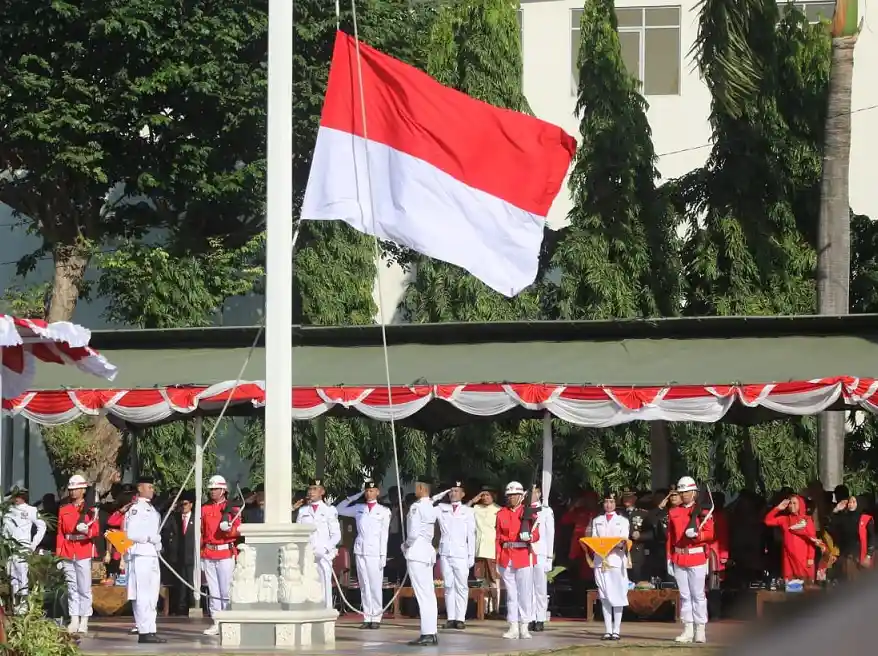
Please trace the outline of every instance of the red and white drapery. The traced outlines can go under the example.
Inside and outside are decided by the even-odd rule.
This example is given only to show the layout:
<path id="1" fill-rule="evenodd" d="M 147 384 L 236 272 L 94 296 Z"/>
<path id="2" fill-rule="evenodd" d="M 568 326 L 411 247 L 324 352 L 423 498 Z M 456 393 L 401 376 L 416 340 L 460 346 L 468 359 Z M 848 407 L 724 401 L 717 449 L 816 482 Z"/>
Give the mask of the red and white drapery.
<path id="1" fill-rule="evenodd" d="M 32 385 L 37 360 L 49 363 L 74 366 L 87 373 L 112 381 L 118 370 L 95 350 L 88 347 L 92 333 L 87 329 L 69 322 L 47 322 L 35 319 L 22 319 L 0 313 L 0 353 L 2 357 L 2 367 L 0 371 L 0 398 L 13 399 L 25 393 Z"/>
<path id="2" fill-rule="evenodd" d="M 519 407 L 534 411 L 547 410 L 557 418 L 576 425 L 595 427 L 608 427 L 636 420 L 718 422 L 736 404 L 749 408 L 761 408 L 780 414 L 802 416 L 816 414 L 843 401 L 846 407 L 878 412 L 878 380 L 838 377 L 806 381 L 728 386 L 618 387 L 539 384 L 462 384 L 394 387 L 392 413 L 386 388 L 332 387 L 296 388 L 291 395 L 294 420 L 311 420 L 339 405 L 376 420 L 408 419 L 430 404 L 447 404 L 470 415 L 487 417 L 499 415 Z M 265 401 L 263 382 L 242 382 L 235 388 L 233 380 L 211 386 L 192 386 L 156 389 L 108 390 L 33 391 L 3 403 L 4 413 L 22 416 L 44 425 L 60 425 L 83 415 L 110 414 L 130 423 L 144 425 L 184 418 L 196 412 L 217 414 L 231 393 L 230 406 L 248 404 L 252 407 L 262 407 Z"/>

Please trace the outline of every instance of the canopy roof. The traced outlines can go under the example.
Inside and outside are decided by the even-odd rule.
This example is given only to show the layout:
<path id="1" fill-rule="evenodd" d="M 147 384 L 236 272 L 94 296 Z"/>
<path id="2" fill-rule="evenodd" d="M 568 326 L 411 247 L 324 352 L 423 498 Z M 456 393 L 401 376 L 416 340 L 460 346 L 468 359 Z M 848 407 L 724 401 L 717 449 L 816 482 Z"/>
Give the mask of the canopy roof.
<path id="1" fill-rule="evenodd" d="M 394 385 L 437 385 L 487 383 L 541 383 L 618 386 L 719 385 L 810 380 L 838 376 L 869 378 L 878 375 L 878 315 L 852 315 L 839 317 L 737 317 L 610 321 L 405 324 L 387 326 L 391 378 Z M 93 331 L 91 344 L 120 368 L 115 381 L 103 388 L 137 389 L 182 385 L 209 386 L 236 378 L 258 331 L 255 327 L 192 329 Z M 295 326 L 293 333 L 293 384 L 298 387 L 380 387 L 386 384 L 379 326 L 325 327 Z M 71 369 L 39 366 L 32 389 L 94 388 L 95 381 Z M 261 339 L 244 373 L 243 380 L 265 380 L 265 355 Z"/>

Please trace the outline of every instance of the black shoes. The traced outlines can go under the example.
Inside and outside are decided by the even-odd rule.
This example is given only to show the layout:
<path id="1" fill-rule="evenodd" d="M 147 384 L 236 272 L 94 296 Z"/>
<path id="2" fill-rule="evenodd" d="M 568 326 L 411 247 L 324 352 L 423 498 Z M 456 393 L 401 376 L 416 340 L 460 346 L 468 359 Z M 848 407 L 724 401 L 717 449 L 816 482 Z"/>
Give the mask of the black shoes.
<path id="1" fill-rule="evenodd" d="M 617 641 L 621 640 L 621 638 L 619 634 L 617 634 L 613 633 L 610 640 Z"/>
<path id="2" fill-rule="evenodd" d="M 359 629 L 367 629 L 371 630 L 380 629 L 380 623 L 368 622 L 363 622 L 359 627 Z"/>
<path id="3" fill-rule="evenodd" d="M 436 635 L 421 635 L 418 639 L 410 641 L 408 644 L 412 646 L 433 646 L 438 645 L 438 639 Z"/>
<path id="4" fill-rule="evenodd" d="M 138 644 L 163 644 L 167 642 L 165 639 L 160 637 L 157 634 L 154 633 L 150 634 L 140 634 L 138 638 Z"/>
<path id="5" fill-rule="evenodd" d="M 532 632 L 544 632 L 545 630 L 544 626 L 544 622 L 538 621 L 533 621 L 528 624 L 528 630 Z"/>
<path id="6" fill-rule="evenodd" d="M 462 630 L 466 628 L 466 624 L 462 621 L 452 620 L 447 620 L 444 626 L 445 629 L 453 629 Z"/>
<path id="7" fill-rule="evenodd" d="M 601 639 L 603 641 L 609 641 L 613 640 L 612 634 L 607 633 L 603 635 Z"/>

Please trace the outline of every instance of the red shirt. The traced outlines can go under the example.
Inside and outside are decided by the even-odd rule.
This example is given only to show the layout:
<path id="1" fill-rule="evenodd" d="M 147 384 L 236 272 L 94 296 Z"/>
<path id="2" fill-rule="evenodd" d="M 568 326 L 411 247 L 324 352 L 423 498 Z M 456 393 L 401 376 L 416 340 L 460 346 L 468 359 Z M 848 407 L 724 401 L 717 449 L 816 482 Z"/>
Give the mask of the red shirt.
<path id="1" fill-rule="evenodd" d="M 529 567 L 536 563 L 536 556 L 533 552 L 530 543 L 524 546 L 508 547 L 503 545 L 510 543 L 522 543 L 519 535 L 521 528 L 521 520 L 524 508 L 523 504 L 514 510 L 504 507 L 498 512 L 496 518 L 496 563 L 498 567 L 513 567 L 517 569 Z M 531 542 L 539 541 L 539 528 L 537 527 L 532 530 Z"/>
<path id="2" fill-rule="evenodd" d="M 713 518 L 715 525 L 715 539 L 710 546 L 711 551 L 715 554 L 717 571 L 722 571 L 726 569 L 725 561 L 729 559 L 730 541 L 728 518 L 724 511 L 717 509 L 714 514 Z"/>
<path id="3" fill-rule="evenodd" d="M 80 522 L 80 514 L 83 504 L 75 505 L 71 503 L 61 506 L 58 517 L 56 547 L 56 555 L 60 558 L 68 560 L 76 560 L 89 559 L 95 557 L 95 549 L 93 541 L 99 534 L 99 525 L 96 510 L 92 509 L 85 518 L 85 523 L 89 525 L 88 532 L 84 534 L 77 532 L 76 527 Z"/>
<path id="4" fill-rule="evenodd" d="M 123 526 L 125 514 L 119 511 L 115 511 L 108 517 L 107 524 L 108 528 L 112 529 L 121 530 Z M 121 553 L 114 549 L 111 556 L 112 560 L 121 560 Z"/>
<path id="5" fill-rule="evenodd" d="M 812 518 L 804 513 L 804 500 L 800 500 L 802 512 L 798 515 L 783 514 L 775 507 L 770 510 L 764 520 L 767 526 L 780 528 L 782 535 L 782 556 L 781 560 L 782 576 L 786 579 L 806 579 L 813 580 L 815 576 L 815 547 L 811 539 L 816 538 L 816 533 Z"/>
<path id="6" fill-rule="evenodd" d="M 683 567 L 693 567 L 706 564 L 708 560 L 708 551 L 715 538 L 713 517 L 703 524 L 703 517 L 709 511 L 701 511 L 702 517 L 699 521 L 698 532 L 695 538 L 690 538 L 685 535 L 694 507 L 677 506 L 668 511 L 668 526 L 666 548 L 667 557 L 675 565 Z"/>
<path id="7" fill-rule="evenodd" d="M 239 517 L 235 519 L 229 531 L 222 531 L 219 526 L 223 521 L 231 521 L 238 513 L 239 509 L 229 505 L 225 500 L 217 503 L 211 502 L 204 505 L 202 509 L 201 527 L 202 535 L 202 547 L 201 558 L 209 560 L 219 560 L 231 558 L 237 555 L 235 544 L 239 536 L 238 532 L 241 522 Z"/>

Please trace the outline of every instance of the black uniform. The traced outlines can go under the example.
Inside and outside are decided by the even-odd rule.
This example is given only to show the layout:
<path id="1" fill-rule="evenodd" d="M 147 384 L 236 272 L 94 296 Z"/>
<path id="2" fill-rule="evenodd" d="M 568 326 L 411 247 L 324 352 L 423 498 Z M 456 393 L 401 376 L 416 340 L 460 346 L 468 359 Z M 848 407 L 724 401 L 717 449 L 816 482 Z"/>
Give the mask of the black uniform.
<path id="1" fill-rule="evenodd" d="M 631 558 L 632 567 L 629 574 L 629 579 L 635 583 L 649 579 L 650 573 L 650 558 L 653 547 L 654 533 L 651 518 L 646 510 L 639 508 L 635 505 L 624 509 L 622 514 L 629 520 L 631 533 L 629 537 L 632 541 Z"/>

